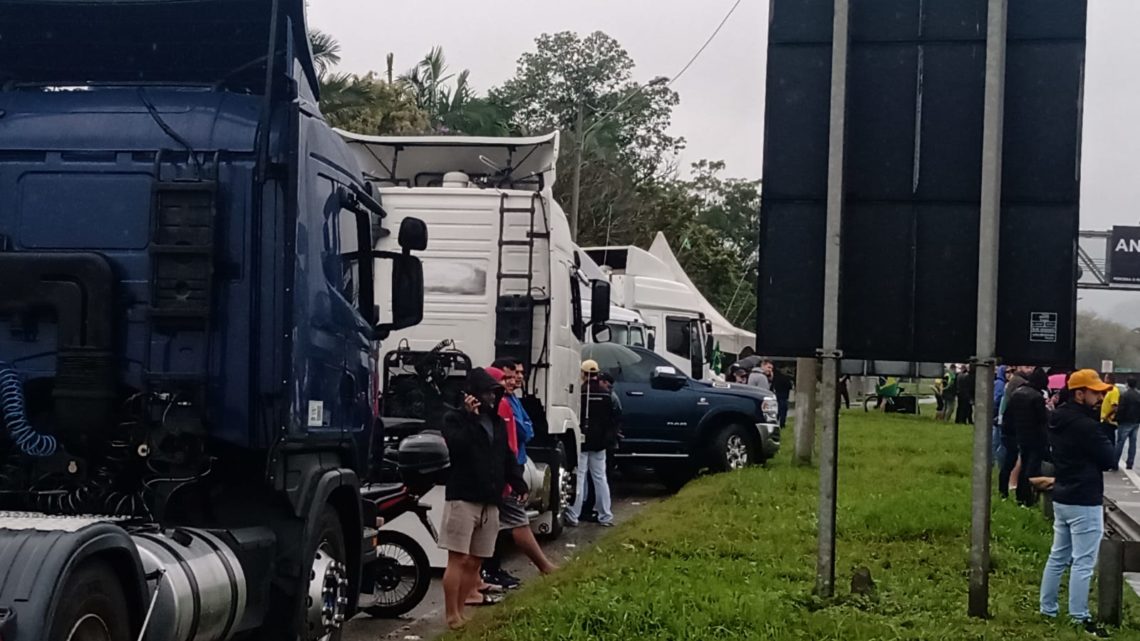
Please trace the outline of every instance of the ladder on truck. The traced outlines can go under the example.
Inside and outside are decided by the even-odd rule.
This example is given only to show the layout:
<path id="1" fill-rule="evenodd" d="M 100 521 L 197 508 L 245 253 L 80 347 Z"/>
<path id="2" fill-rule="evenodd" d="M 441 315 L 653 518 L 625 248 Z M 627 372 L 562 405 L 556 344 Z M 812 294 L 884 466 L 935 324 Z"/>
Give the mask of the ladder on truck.
<path id="1" fill-rule="evenodd" d="M 525 382 L 524 393 L 531 394 L 537 371 L 549 368 L 549 344 L 545 338 L 549 335 L 551 319 L 550 282 L 535 284 L 536 241 L 546 240 L 548 247 L 551 236 L 546 205 L 541 193 L 533 193 L 526 207 L 508 206 L 509 193 L 501 193 L 500 200 L 498 246 L 495 347 L 497 356 L 509 356 L 525 364 L 531 380 Z M 504 264 L 505 250 L 510 247 L 524 247 L 528 253 L 526 271 L 507 271 Z M 533 326 L 536 307 L 544 310 L 544 342 L 536 358 L 534 351 L 534 333 Z M 506 238 L 506 232 L 510 217 L 527 216 L 528 228 L 525 238 Z M 549 257 L 545 257 L 548 276 L 552 279 Z M 520 283 L 518 287 L 504 287 L 509 282 Z M 508 289 L 517 291 L 504 293 Z"/>

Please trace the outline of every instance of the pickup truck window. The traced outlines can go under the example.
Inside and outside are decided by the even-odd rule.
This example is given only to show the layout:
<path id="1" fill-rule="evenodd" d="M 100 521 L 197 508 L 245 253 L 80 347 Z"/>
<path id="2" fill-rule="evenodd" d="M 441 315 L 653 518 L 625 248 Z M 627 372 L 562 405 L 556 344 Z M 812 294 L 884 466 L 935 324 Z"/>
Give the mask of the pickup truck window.
<path id="1" fill-rule="evenodd" d="M 609 360 L 604 356 L 595 356 L 601 369 L 613 376 L 616 380 L 624 382 L 649 384 L 652 373 L 659 367 L 674 367 L 667 361 L 658 355 L 649 352 L 629 350 L 622 350 L 629 352 L 618 362 Z"/>
<path id="2" fill-rule="evenodd" d="M 684 358 L 689 358 L 690 354 L 691 342 L 690 336 L 691 330 L 691 319 L 683 317 L 671 317 L 666 317 L 666 349 L 668 352 Z"/>

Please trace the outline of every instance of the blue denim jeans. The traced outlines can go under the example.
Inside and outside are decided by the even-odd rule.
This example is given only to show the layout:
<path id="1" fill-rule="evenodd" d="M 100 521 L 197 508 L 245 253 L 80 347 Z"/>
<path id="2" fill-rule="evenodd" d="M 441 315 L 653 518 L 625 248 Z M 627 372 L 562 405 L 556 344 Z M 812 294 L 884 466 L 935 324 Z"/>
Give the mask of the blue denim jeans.
<path id="1" fill-rule="evenodd" d="M 1059 612 L 1059 591 L 1061 579 L 1065 569 L 1071 565 L 1069 588 L 1069 618 L 1082 621 L 1090 619 L 1089 602 L 1089 590 L 1104 529 L 1102 506 L 1072 506 L 1054 502 L 1054 538 L 1052 548 L 1044 570 L 1040 592 L 1040 613 L 1054 618 Z"/>
<path id="2" fill-rule="evenodd" d="M 1002 442 L 1001 426 L 996 424 L 992 428 L 992 447 L 993 451 L 991 461 L 991 467 L 995 467 L 1000 468 L 1005 456 L 1005 448 Z"/>
<path id="3" fill-rule="evenodd" d="M 1121 424 L 1118 428 L 1116 434 L 1116 439 L 1115 460 L 1118 465 L 1124 450 L 1126 440 L 1128 444 L 1128 451 L 1126 463 L 1128 469 L 1132 469 L 1136 458 L 1137 442 L 1137 431 L 1140 425 L 1133 423 L 1128 424 Z"/>
<path id="4" fill-rule="evenodd" d="M 611 523 L 614 518 L 612 512 L 611 499 L 606 472 L 606 450 L 596 452 L 590 452 L 582 451 L 579 455 L 577 471 L 577 490 L 574 504 L 565 511 L 565 519 L 572 525 L 577 525 L 580 519 L 586 495 L 586 478 L 588 473 L 592 481 L 595 495 L 595 508 L 598 514 L 599 523 Z"/>

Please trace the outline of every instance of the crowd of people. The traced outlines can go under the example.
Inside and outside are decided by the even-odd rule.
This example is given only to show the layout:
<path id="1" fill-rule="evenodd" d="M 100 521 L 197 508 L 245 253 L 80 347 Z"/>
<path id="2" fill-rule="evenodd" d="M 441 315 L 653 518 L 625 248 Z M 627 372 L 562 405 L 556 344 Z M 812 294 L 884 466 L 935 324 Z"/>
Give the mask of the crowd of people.
<path id="1" fill-rule="evenodd" d="M 775 395 L 778 409 L 778 423 L 781 428 L 785 427 L 789 410 L 791 394 L 794 388 L 794 378 L 785 371 L 776 367 L 772 360 L 755 354 L 751 348 L 745 347 L 739 358 L 727 368 L 727 382 L 753 386 L 766 391 L 770 391 Z"/>
<path id="2" fill-rule="evenodd" d="M 500 601 L 504 592 L 520 585 L 519 579 L 502 569 L 502 555 L 511 543 L 526 555 L 542 575 L 558 569 L 546 556 L 531 530 L 527 509 L 530 496 L 523 470 L 527 460 L 526 444 L 534 437 L 534 425 L 518 395 L 525 380 L 524 365 L 513 359 L 502 357 L 486 368 L 471 369 L 465 381 L 463 406 L 444 414 L 442 429 L 452 463 L 446 485 L 439 545 L 449 553 L 443 580 L 446 624 L 457 629 L 465 623 L 465 606 L 491 605 Z M 599 525 L 614 525 L 606 468 L 606 451 L 617 443 L 620 410 L 612 391 L 612 379 L 600 371 L 597 363 L 589 359 L 582 364 L 581 413 L 584 442 L 577 466 L 578 479 L 576 499 L 563 516 L 567 525 L 576 526 L 581 519 L 587 494 L 593 494 Z"/>
<path id="3" fill-rule="evenodd" d="M 1122 392 L 1109 374 L 1103 379 L 1092 369 L 1063 374 L 1030 366 L 998 367 L 994 390 L 994 463 L 998 468 L 998 493 L 1004 501 L 1012 493 L 1020 506 L 1033 507 L 1040 492 L 1051 491 L 1054 511 L 1054 541 L 1041 578 L 1039 612 L 1046 617 L 1059 617 L 1059 587 L 1064 571 L 1069 570 L 1068 617 L 1095 634 L 1100 634 L 1089 613 L 1089 589 L 1103 532 L 1104 472 L 1117 470 L 1122 459 L 1129 470 L 1135 463 L 1140 417 L 1140 389 L 1136 378 L 1129 378 Z M 439 544 L 449 552 L 443 583 L 448 626 L 463 626 L 465 606 L 497 603 L 503 592 L 519 585 L 519 579 L 502 569 L 502 552 L 513 544 L 544 574 L 557 570 L 536 541 L 527 516 L 528 489 L 523 472 L 527 458 L 526 445 L 534 437 L 534 425 L 517 394 L 525 381 L 523 365 L 511 359 L 497 359 L 490 367 L 471 370 L 465 382 L 463 407 L 453 409 L 444 416 L 443 431 L 452 461 Z M 604 527 L 614 523 L 607 471 L 607 454 L 620 440 L 620 405 L 612 391 L 613 382 L 592 359 L 582 363 L 580 415 L 584 440 L 577 464 L 577 495 L 562 517 L 569 527 L 589 517 Z M 966 366 L 949 368 L 935 387 L 939 420 L 971 423 L 974 409 L 972 370 Z M 770 359 L 748 355 L 729 368 L 729 380 L 773 391 L 777 396 L 781 426 L 786 418 L 792 378 L 778 370 Z"/>
<path id="4" fill-rule="evenodd" d="M 1052 492 L 1055 537 L 1044 569 L 1039 592 L 1039 611 L 1048 618 L 1059 617 L 1059 589 L 1064 572 L 1069 569 L 1068 618 L 1097 636 L 1105 634 L 1092 621 L 1089 606 L 1089 590 L 1103 533 L 1104 472 L 1117 470 L 1126 442 L 1131 444 L 1126 464 L 1130 469 L 1134 463 L 1136 432 L 1140 422 L 1140 391 L 1135 378 L 1129 378 L 1126 390 L 1121 394 L 1110 374 L 1103 380 L 1093 369 L 1061 374 L 1030 366 L 999 367 L 994 390 L 994 462 L 998 467 L 998 493 L 1004 501 L 1013 493 L 1019 506 L 1032 507 L 1040 491 Z M 954 399 L 958 404 L 957 418 L 962 410 L 962 373 L 959 369 Z M 948 404 L 943 409 L 944 421 L 952 411 Z"/>

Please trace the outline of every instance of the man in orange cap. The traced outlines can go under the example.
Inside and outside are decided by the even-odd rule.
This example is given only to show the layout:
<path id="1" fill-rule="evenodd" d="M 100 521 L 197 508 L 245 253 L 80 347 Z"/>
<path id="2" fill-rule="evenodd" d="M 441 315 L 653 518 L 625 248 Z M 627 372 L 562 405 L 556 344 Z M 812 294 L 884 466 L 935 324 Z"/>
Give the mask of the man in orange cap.
<path id="1" fill-rule="evenodd" d="M 1056 409 L 1050 419 L 1049 434 L 1055 469 L 1053 485 L 1054 512 L 1054 538 L 1051 552 L 1044 570 L 1040 592 L 1040 612 L 1047 617 L 1055 617 L 1059 614 L 1058 595 L 1061 579 L 1066 567 L 1071 565 L 1068 616 L 1093 634 L 1101 633 L 1092 622 L 1089 607 L 1089 588 L 1104 530 L 1103 517 L 1103 472 L 1114 468 L 1114 448 L 1109 425 L 1100 423 L 1099 408 L 1111 386 L 1101 380 L 1095 371 L 1087 369 L 1074 372 L 1068 382 L 1070 401 Z"/>

